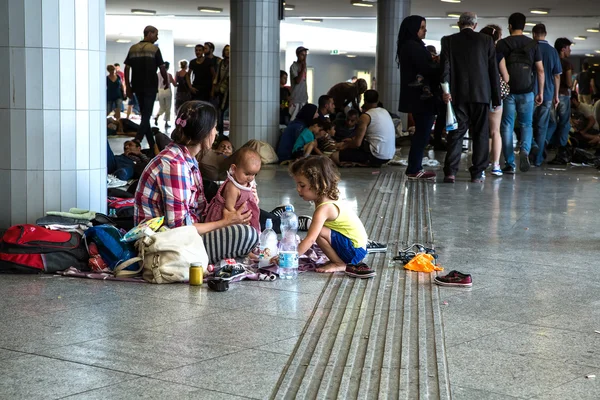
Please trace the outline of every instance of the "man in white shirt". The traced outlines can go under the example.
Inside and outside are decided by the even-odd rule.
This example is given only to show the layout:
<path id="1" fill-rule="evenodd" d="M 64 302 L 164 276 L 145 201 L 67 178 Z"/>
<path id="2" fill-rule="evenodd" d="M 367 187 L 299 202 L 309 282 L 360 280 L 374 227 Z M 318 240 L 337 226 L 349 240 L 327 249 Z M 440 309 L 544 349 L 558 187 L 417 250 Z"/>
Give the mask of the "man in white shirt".
<path id="1" fill-rule="evenodd" d="M 343 142 L 339 144 L 339 151 L 332 153 L 331 158 L 337 165 L 342 166 L 358 165 L 378 167 L 386 163 L 394 157 L 396 149 L 395 146 L 395 128 L 391 117 L 388 111 L 382 107 L 378 107 L 379 99 L 378 91 L 373 90 L 367 90 L 364 95 L 364 102 L 363 109 L 365 112 L 361 115 L 353 137 L 349 140 Z"/>
<path id="2" fill-rule="evenodd" d="M 291 120 L 294 120 L 300 110 L 308 101 L 308 94 L 306 78 L 307 74 L 307 69 L 306 62 L 308 49 L 302 46 L 301 46 L 296 49 L 297 61 L 291 64 L 290 71 L 291 90 L 290 101 L 290 108 Z"/>

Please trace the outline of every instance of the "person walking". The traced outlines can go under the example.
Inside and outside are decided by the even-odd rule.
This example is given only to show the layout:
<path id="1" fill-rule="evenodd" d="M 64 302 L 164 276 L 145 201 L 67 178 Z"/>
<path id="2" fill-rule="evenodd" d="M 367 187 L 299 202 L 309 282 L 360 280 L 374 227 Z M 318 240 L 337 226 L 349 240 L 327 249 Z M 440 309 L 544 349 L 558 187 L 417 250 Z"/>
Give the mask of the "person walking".
<path id="1" fill-rule="evenodd" d="M 445 103 L 452 101 L 458 122 L 458 129 L 448 132 L 448 141 L 444 169 L 444 182 L 454 183 L 459 166 L 461 156 L 463 139 L 468 129 L 473 142 L 472 165 L 469 169 L 472 182 L 479 183 L 484 181 L 483 173 L 488 164 L 489 154 L 489 127 L 488 112 L 489 108 L 495 109 L 501 106 L 499 75 L 493 38 L 489 36 L 473 31 L 477 26 L 477 14 L 467 11 L 460 16 L 458 24 L 460 29 L 459 33 L 442 38 L 441 45 L 442 82 L 450 83 L 450 93 L 442 95 Z"/>
<path id="2" fill-rule="evenodd" d="M 412 137 L 406 172 L 408 179 L 419 179 L 434 180 L 436 176 L 435 172 L 423 170 L 422 163 L 424 150 L 429 141 L 436 112 L 436 104 L 433 92 L 438 92 L 440 72 L 439 64 L 435 63 L 431 54 L 426 48 L 423 40 L 426 36 L 426 19 L 416 14 L 405 18 L 402 23 L 399 31 L 397 45 L 397 59 L 400 70 L 401 85 L 399 111 L 406 113 L 412 113 L 415 124 L 415 132 Z"/>
<path id="3" fill-rule="evenodd" d="M 172 102 L 172 94 L 171 85 L 177 85 L 172 75 L 167 72 L 168 78 L 168 82 L 166 86 L 163 81 L 162 76 L 159 72 L 158 77 L 159 84 L 158 87 L 158 95 L 159 109 L 154 122 L 155 125 L 158 125 L 158 119 L 163 113 L 164 115 L 165 127 L 169 128 L 170 127 L 169 123 L 171 114 Z M 170 64 L 169 62 L 164 62 L 165 68 L 168 71 Z"/>
<path id="4" fill-rule="evenodd" d="M 529 154 L 531 147 L 533 132 L 532 124 L 533 118 L 534 102 L 538 105 L 542 104 L 545 82 L 545 78 L 542 60 L 537 43 L 532 39 L 525 36 L 523 32 L 526 22 L 526 16 L 520 13 L 513 13 L 508 19 L 510 36 L 499 41 L 496 48 L 504 55 L 510 79 L 510 93 L 504 100 L 501 127 L 501 133 L 503 144 L 503 152 L 506 164 L 503 173 L 514 174 L 516 169 L 513 139 L 516 118 L 521 129 L 521 144 L 519 156 L 521 172 L 527 172 L 530 168 Z M 534 85 L 534 70 L 537 76 L 538 85 L 536 94 L 533 93 Z"/>
<path id="5" fill-rule="evenodd" d="M 165 90 L 170 86 L 169 81 L 160 49 L 154 44 L 158 39 L 158 29 L 152 26 L 147 26 L 144 30 L 144 39 L 130 48 L 125 62 L 125 81 L 127 93 L 127 97 L 131 99 L 134 94 L 136 95 L 141 115 L 140 128 L 135 138 L 140 142 L 145 136 L 150 148 L 156 152 L 155 146 L 155 142 L 150 125 L 154 103 L 156 99 L 158 88 L 158 83 L 157 68 L 160 69 L 160 73 L 163 79 Z"/>
<path id="6" fill-rule="evenodd" d="M 548 130 L 547 137 L 547 142 L 558 142 L 559 148 L 554 160 L 550 161 L 550 164 L 563 164 L 564 154 L 568 140 L 571 127 L 570 121 L 571 115 L 571 89 L 573 85 L 572 78 L 573 67 L 568 58 L 571 54 L 571 48 L 572 42 L 567 38 L 557 38 L 554 46 L 559 55 L 562 71 L 560 78 L 559 89 L 559 102 L 556 109 L 555 118 L 551 117 Z"/>
<path id="7" fill-rule="evenodd" d="M 230 45 L 226 45 L 223 49 L 222 54 L 223 57 L 217 66 L 217 70 L 211 95 L 215 100 L 216 107 L 219 113 L 218 124 L 219 139 L 224 139 L 224 116 L 229 108 L 229 93 L 230 71 Z"/>
<path id="8" fill-rule="evenodd" d="M 205 58 L 204 46 L 200 44 L 195 46 L 195 52 L 196 58 L 190 61 L 188 73 L 186 78 L 191 94 L 193 100 L 197 100 L 209 102 L 213 83 L 214 75 L 213 60 Z"/>
<path id="9" fill-rule="evenodd" d="M 586 104 L 593 105 L 592 97 L 592 93 L 596 94 L 595 82 L 592 73 L 589 69 L 589 64 L 586 60 L 582 64 L 582 71 L 578 75 L 573 83 L 573 91 L 577 90 L 578 95 L 578 99 L 581 103 Z"/>

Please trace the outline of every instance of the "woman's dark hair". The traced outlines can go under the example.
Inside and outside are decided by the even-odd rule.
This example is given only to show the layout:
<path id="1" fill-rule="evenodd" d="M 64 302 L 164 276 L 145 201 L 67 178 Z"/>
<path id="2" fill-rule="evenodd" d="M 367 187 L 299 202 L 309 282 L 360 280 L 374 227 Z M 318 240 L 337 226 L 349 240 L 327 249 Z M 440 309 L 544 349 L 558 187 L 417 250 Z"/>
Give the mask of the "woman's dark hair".
<path id="1" fill-rule="evenodd" d="M 287 77 L 288 73 L 284 70 L 280 70 L 280 80 L 285 74 Z"/>
<path id="2" fill-rule="evenodd" d="M 180 145 L 191 146 L 201 143 L 211 134 L 217 123 L 218 114 L 214 106 L 208 102 L 200 101 L 188 101 L 181 106 L 178 112 L 175 125 L 175 129 L 171 136 L 174 142 Z"/>
<path id="3" fill-rule="evenodd" d="M 318 109 L 317 105 L 311 104 L 309 103 L 304 105 L 297 114 L 296 119 L 297 120 L 301 121 L 305 126 L 305 127 L 309 127 Z"/>
<path id="4" fill-rule="evenodd" d="M 338 169 L 330 158 L 325 156 L 309 156 L 311 157 L 302 158 L 292 164 L 289 168 L 289 173 L 293 176 L 304 176 L 308 181 L 310 185 L 310 189 L 314 190 L 319 198 L 328 197 L 334 200 L 339 200 L 339 195 L 338 182 L 340 181 L 340 177 Z"/>
<path id="5" fill-rule="evenodd" d="M 222 57 L 225 58 L 225 50 L 226 48 L 230 48 L 230 45 L 228 44 L 226 45 L 225 45 L 222 51 Z"/>
<path id="6" fill-rule="evenodd" d="M 414 41 L 421 44 L 425 46 L 424 42 L 418 37 L 418 33 L 420 29 L 422 22 L 427 20 L 420 16 L 416 15 L 412 15 L 407 17 L 402 21 L 397 40 L 397 54 L 396 59 L 399 66 L 400 62 L 401 51 L 405 44 L 410 41 Z"/>
<path id="7" fill-rule="evenodd" d="M 480 32 L 481 33 L 488 35 L 492 37 L 494 42 L 498 41 L 501 36 L 502 32 L 502 30 L 500 26 L 494 24 L 490 24 L 481 29 Z"/>

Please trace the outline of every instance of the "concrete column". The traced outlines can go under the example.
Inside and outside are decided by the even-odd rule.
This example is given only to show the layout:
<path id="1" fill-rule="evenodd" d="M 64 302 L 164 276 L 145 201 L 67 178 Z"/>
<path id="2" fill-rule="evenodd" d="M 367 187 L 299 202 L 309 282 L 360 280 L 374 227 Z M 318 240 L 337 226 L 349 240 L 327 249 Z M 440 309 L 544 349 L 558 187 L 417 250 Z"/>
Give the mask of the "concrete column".
<path id="1" fill-rule="evenodd" d="M 400 74 L 396 60 L 396 51 L 397 37 L 402 20 L 410 14 L 411 0 L 379 0 L 377 3 L 377 42 L 376 69 L 377 89 L 380 95 L 380 100 L 389 111 L 394 112 L 398 111 L 400 91 Z"/>
<path id="2" fill-rule="evenodd" d="M 275 146 L 279 136 L 279 60 L 280 54 L 278 9 L 280 0 L 230 0 L 231 16 L 230 108 L 230 136 L 235 147 L 238 148 L 250 139 L 258 139 Z"/>
<path id="3" fill-rule="evenodd" d="M 0 228 L 22 223 L 33 222 L 50 210 L 66 211 L 72 207 L 102 211 L 106 211 L 106 144 L 105 35 L 104 30 L 105 0 L 28 0 L 22 1 L 0 0 L 0 111 L 0 205 Z"/>
<path id="4" fill-rule="evenodd" d="M 290 68 L 293 62 L 297 61 L 296 49 L 301 46 L 303 46 L 303 42 L 287 42 L 286 46 L 285 57 L 285 70 L 288 74 L 288 85 L 291 85 L 290 77 L 289 76 L 290 72 Z"/>

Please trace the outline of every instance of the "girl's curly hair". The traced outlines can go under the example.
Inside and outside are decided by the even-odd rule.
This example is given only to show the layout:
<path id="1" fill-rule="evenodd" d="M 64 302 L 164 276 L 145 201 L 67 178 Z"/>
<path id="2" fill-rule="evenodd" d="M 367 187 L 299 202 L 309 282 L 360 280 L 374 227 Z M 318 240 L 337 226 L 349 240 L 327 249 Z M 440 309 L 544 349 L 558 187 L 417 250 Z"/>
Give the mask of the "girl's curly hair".
<path id="1" fill-rule="evenodd" d="M 308 181 L 312 190 L 314 190 L 319 198 L 327 197 L 333 200 L 339 200 L 339 195 L 338 182 L 340 181 L 340 177 L 338 169 L 330 158 L 323 156 L 311 156 L 309 157 L 300 159 L 293 163 L 289 168 L 289 173 L 293 176 L 304 176 Z"/>

